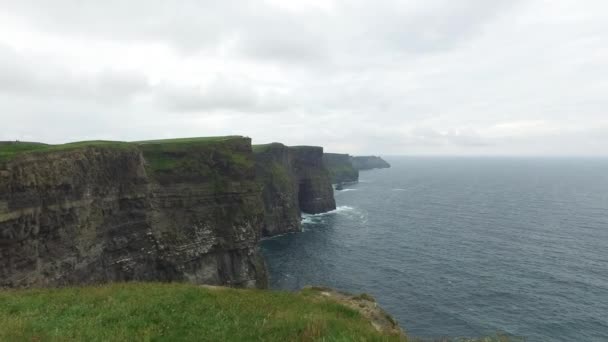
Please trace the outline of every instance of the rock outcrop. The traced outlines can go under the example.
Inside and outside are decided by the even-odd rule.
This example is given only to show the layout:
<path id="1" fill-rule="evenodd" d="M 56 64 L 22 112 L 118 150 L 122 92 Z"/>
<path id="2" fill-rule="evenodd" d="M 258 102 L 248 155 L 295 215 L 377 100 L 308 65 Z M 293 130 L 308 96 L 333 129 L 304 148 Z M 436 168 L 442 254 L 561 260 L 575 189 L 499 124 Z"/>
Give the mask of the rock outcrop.
<path id="1" fill-rule="evenodd" d="M 351 160 L 353 167 L 358 170 L 366 170 L 382 168 L 390 168 L 390 164 L 378 156 L 353 156 Z"/>
<path id="2" fill-rule="evenodd" d="M 265 265 L 258 251 L 259 229 L 264 220 L 264 208 L 255 169 L 250 139 L 241 137 L 165 141 L 142 143 L 97 143 L 68 145 L 14 156 L 0 166 L 0 287 L 53 286 L 135 280 L 148 281 L 177 281 L 246 287 L 265 287 L 267 278 Z"/>
<path id="3" fill-rule="evenodd" d="M 351 156 L 347 154 L 328 153 L 324 153 L 323 158 L 324 163 L 328 171 L 329 171 L 332 183 L 336 184 L 345 183 L 350 183 L 357 182 L 359 178 L 359 173 L 358 169 L 354 168 L 351 161 Z"/>

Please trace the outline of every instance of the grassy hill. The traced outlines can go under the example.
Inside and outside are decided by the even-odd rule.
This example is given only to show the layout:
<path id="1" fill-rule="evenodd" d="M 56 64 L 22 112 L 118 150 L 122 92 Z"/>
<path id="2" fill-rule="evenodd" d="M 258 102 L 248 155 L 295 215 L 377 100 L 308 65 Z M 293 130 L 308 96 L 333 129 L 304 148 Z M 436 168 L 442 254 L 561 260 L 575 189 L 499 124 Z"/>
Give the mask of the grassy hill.
<path id="1" fill-rule="evenodd" d="M 244 290 L 203 287 L 189 284 L 130 283 L 106 285 L 97 287 L 77 287 L 57 289 L 0 290 L 0 341 L 339 341 L 406 341 L 403 337 L 378 332 L 363 314 L 311 289 L 297 293 L 257 290 Z"/>

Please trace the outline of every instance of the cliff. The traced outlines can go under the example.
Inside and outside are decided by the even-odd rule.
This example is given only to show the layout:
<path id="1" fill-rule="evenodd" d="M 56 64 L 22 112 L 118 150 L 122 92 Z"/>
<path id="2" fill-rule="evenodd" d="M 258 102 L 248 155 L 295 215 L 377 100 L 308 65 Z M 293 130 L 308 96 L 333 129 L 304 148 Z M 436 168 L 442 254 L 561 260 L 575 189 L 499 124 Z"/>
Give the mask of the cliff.
<path id="1" fill-rule="evenodd" d="M 314 214 L 329 211 L 336 208 L 330 177 L 323 161 L 323 151 L 322 147 L 306 146 L 288 147 L 279 143 L 253 146 L 255 156 L 257 177 L 262 187 L 262 194 L 265 211 L 265 218 L 262 230 L 263 236 L 271 236 L 284 233 L 300 231 L 301 212 Z"/>
<path id="2" fill-rule="evenodd" d="M 381 168 L 390 168 L 390 164 L 378 156 L 353 156 L 351 160 L 353 167 L 359 170 L 367 170 Z"/>
<path id="3" fill-rule="evenodd" d="M 333 190 L 321 147 L 307 146 L 288 147 L 279 143 L 257 146 L 253 152 L 250 138 L 233 136 L 136 142 L 95 141 L 58 145 L 32 143 L 0 142 L 0 287 L 62 287 L 54 290 L 45 289 L 0 291 L 0 300 L 7 303 L 0 311 L 0 339 L 19 340 L 58 338 L 130 340 L 144 336 L 154 339 L 199 340 L 202 335 L 221 340 L 299 340 L 324 339 L 407 340 L 394 320 L 367 295 L 354 296 L 323 288 L 310 288 L 297 293 L 243 290 L 212 286 L 194 286 L 186 283 L 265 288 L 267 283 L 266 267 L 257 248 L 260 236 L 300 230 L 300 212 L 318 213 L 336 209 Z M 95 284 L 90 288 L 68 286 Z"/>
<path id="4" fill-rule="evenodd" d="M 245 287 L 266 287 L 266 269 L 256 246 L 261 235 L 270 236 L 286 232 L 300 231 L 300 212 L 315 214 L 332 210 L 336 207 L 329 174 L 324 165 L 322 148 L 309 146 L 288 147 L 277 143 L 257 147 L 254 155 L 249 137 L 221 137 L 151 141 L 133 143 L 100 141 L 55 145 L 28 143 L 0 143 L 0 286 L 17 287 L 99 283 L 117 281 L 177 281 Z"/>
<path id="5" fill-rule="evenodd" d="M 16 287 L 31 286 L 52 286 L 134 280 L 177 281 L 250 287 L 266 287 L 266 268 L 258 251 L 259 229 L 264 219 L 264 211 L 249 138 L 226 137 L 136 143 L 92 142 L 53 146 L 37 145 L 20 154 L 19 144 L 1 144 L 0 155 L 0 286 Z"/>
<path id="6" fill-rule="evenodd" d="M 301 211 L 305 213 L 314 214 L 330 211 L 336 209 L 336 205 L 333 193 L 333 189 L 329 173 L 325 167 L 323 161 L 323 148 L 314 146 L 295 146 L 289 148 L 298 185 L 298 200 Z"/>
<path id="7" fill-rule="evenodd" d="M 289 232 L 298 232 L 302 229 L 300 223 L 301 219 L 298 194 L 298 181 L 296 176 L 291 154 L 288 147 L 279 143 L 274 143 L 265 145 L 254 145 L 253 148 L 255 156 L 256 170 L 258 180 L 261 184 L 265 213 L 264 218 L 264 222 L 261 229 L 263 236 L 271 236 Z"/>
<path id="8" fill-rule="evenodd" d="M 336 184 L 341 183 L 348 183 L 357 182 L 359 177 L 359 171 L 353 165 L 351 161 L 351 157 L 347 154 L 328 153 L 324 153 L 323 157 L 323 161 L 328 171 L 329 171 L 332 183 Z"/>

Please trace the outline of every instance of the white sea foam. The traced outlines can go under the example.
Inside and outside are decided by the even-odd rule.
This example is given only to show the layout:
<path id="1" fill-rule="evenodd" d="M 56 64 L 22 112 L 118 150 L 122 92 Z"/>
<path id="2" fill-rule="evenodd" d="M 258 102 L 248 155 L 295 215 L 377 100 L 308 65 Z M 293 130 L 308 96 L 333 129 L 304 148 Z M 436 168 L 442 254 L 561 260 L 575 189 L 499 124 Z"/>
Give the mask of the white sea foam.
<path id="1" fill-rule="evenodd" d="M 348 206 L 339 206 L 335 209 L 327 212 L 316 214 L 307 214 L 303 213 L 301 217 L 302 219 L 302 224 L 314 224 L 323 222 L 325 216 L 353 211 L 356 210 L 352 207 Z"/>
<path id="2" fill-rule="evenodd" d="M 339 190 L 338 193 L 343 192 L 356 191 L 360 190 L 358 189 L 346 188 L 348 189 Z"/>
<path id="3" fill-rule="evenodd" d="M 408 191 L 406 189 L 400 188 L 396 188 L 392 189 L 392 191 Z"/>

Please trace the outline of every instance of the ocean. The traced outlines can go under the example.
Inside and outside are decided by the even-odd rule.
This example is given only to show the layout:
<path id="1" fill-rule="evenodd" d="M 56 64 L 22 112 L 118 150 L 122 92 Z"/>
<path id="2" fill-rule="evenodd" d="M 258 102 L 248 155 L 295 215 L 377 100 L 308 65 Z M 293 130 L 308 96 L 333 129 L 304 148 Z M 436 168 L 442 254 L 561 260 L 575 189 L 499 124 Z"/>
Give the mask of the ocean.
<path id="1" fill-rule="evenodd" d="M 280 236 L 264 240 L 261 245 L 270 270 L 272 289 L 296 290 L 308 285 L 324 285 L 351 292 L 370 294 L 406 328 L 408 335 L 429 338 L 491 335 L 500 332 L 527 338 L 527 341 L 608 341 L 608 159 L 578 158 L 549 158 L 387 157 L 393 168 L 360 172 L 360 182 L 335 193 L 339 209 L 329 213 L 303 216 L 303 232 Z"/>

